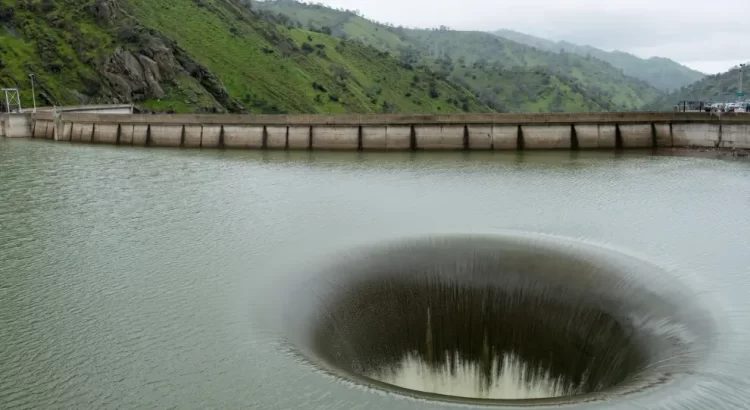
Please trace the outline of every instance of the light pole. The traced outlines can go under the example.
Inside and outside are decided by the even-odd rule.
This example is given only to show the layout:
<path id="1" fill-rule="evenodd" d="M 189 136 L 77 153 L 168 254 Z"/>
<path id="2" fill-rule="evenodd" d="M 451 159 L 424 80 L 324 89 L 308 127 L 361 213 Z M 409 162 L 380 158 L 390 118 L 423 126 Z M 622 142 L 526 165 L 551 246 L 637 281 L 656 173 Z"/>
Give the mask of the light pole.
<path id="1" fill-rule="evenodd" d="M 741 97 L 741 94 L 743 94 L 743 71 L 746 64 L 743 63 L 739 65 L 740 69 L 740 75 L 739 84 L 738 97 Z"/>
<path id="2" fill-rule="evenodd" d="M 31 80 L 32 90 L 33 108 L 33 112 L 36 113 L 35 93 L 34 80 L 34 75 L 32 72 L 29 76 Z"/>

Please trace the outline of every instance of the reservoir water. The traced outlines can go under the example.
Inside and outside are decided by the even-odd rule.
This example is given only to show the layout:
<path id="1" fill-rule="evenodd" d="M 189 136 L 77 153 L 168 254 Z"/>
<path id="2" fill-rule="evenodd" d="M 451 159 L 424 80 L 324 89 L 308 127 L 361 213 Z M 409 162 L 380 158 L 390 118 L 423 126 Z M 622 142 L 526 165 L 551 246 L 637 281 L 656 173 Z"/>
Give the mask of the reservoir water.
<path id="1" fill-rule="evenodd" d="M 654 287 L 672 283 L 687 290 L 681 303 L 707 311 L 695 321 L 711 331 L 686 376 L 673 372 L 651 391 L 618 397 L 603 408 L 596 402 L 569 403 L 564 408 L 661 409 L 750 409 L 750 161 L 652 155 L 648 152 L 374 153 L 280 152 L 130 148 L 0 139 L 0 409 L 40 409 L 107 408 L 412 409 L 457 408 L 468 404 L 414 396 L 327 371 L 298 350 L 279 322 L 299 308 L 300 317 L 310 314 L 308 305 L 284 298 L 317 279 L 317 286 L 338 286 L 314 268 L 326 255 L 408 237 L 519 232 L 604 247 L 655 266 Z M 690 333 L 665 324 L 658 331 Z M 418 373 L 421 363 L 414 358 L 409 370 Z M 614 292 L 624 283 L 614 282 L 607 287 Z"/>

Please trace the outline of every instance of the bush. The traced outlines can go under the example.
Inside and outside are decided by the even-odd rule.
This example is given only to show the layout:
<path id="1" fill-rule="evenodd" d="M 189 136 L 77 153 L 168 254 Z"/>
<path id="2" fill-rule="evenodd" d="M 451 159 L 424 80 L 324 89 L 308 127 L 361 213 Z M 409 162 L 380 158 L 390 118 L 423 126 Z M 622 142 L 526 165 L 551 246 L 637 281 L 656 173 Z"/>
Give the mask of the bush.
<path id="1" fill-rule="evenodd" d="M 46 14 L 51 12 L 55 10 L 56 7 L 53 1 L 54 0 L 42 0 L 40 7 L 41 12 Z"/>
<path id="2" fill-rule="evenodd" d="M 343 66 L 335 64 L 331 64 L 331 73 L 334 78 L 341 81 L 345 81 L 349 76 L 349 73 L 347 69 Z"/>
<path id="3" fill-rule="evenodd" d="M 384 113 L 392 113 L 396 111 L 396 109 L 395 105 L 389 102 L 384 100 L 381 107 L 381 111 Z"/>
<path id="4" fill-rule="evenodd" d="M 432 81 L 429 85 L 429 96 L 434 99 L 435 99 L 439 98 L 440 94 L 436 83 Z"/>
<path id="5" fill-rule="evenodd" d="M 8 7 L 0 5 L 0 22 L 10 22 L 13 20 L 14 16 L 14 10 L 12 7 Z"/>
<path id="6" fill-rule="evenodd" d="M 312 88 L 315 90 L 325 93 L 327 93 L 327 89 L 322 85 L 316 82 L 313 82 L 312 84 Z"/>
<path id="7" fill-rule="evenodd" d="M 301 47 L 302 51 L 307 52 L 305 53 L 310 53 L 314 51 L 314 49 L 311 44 L 310 44 L 306 42 L 304 43 L 303 43 Z"/>

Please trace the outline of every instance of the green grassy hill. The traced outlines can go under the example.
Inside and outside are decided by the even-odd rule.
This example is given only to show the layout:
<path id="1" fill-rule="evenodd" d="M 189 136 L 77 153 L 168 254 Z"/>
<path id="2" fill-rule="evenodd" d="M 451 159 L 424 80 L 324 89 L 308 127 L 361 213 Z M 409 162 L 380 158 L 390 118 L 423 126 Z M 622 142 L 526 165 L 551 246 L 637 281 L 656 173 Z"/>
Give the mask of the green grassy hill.
<path id="1" fill-rule="evenodd" d="M 252 11 L 248 0 L 4 0 L 0 8 L 0 82 L 21 88 L 24 106 L 31 103 L 28 74 L 35 73 L 39 105 L 126 102 L 134 101 L 145 108 L 159 111 L 246 112 L 281 113 L 397 112 L 414 113 L 485 111 L 490 110 L 467 90 L 444 79 L 425 69 L 405 66 L 397 59 L 366 45 L 278 23 Z"/>
<path id="2" fill-rule="evenodd" d="M 750 100 L 750 92 L 745 92 L 745 97 L 737 97 L 736 94 L 738 92 L 740 71 L 738 66 L 727 72 L 708 76 L 697 82 L 660 98 L 646 108 L 659 111 L 672 110 L 677 103 L 681 101 L 730 102 L 734 102 L 738 100 Z M 750 89 L 750 77 L 749 70 L 745 68 L 744 79 L 744 89 Z"/>
<path id="3" fill-rule="evenodd" d="M 498 30 L 492 34 L 543 50 L 558 52 L 562 50 L 584 56 L 590 56 L 608 63 L 617 68 L 621 69 L 627 75 L 640 79 L 657 88 L 664 91 L 673 91 L 702 79 L 705 75 L 682 65 L 670 59 L 659 57 L 654 57 L 643 59 L 631 54 L 620 51 L 613 51 L 609 52 L 589 46 L 583 46 L 563 41 L 557 42 L 540 38 L 510 30 Z"/>
<path id="4" fill-rule="evenodd" d="M 305 4 L 290 0 L 255 2 L 255 7 L 281 16 L 280 20 L 289 26 L 303 27 L 363 43 L 398 56 L 405 65 L 426 65 L 442 76 L 469 88 L 487 104 L 505 111 L 555 111 L 630 110 L 638 109 L 656 99 L 662 93 L 645 82 L 625 75 L 622 71 L 599 59 L 568 53 L 551 52 L 537 49 L 487 33 L 454 31 L 446 29 L 434 30 L 418 30 L 381 24 L 366 19 L 351 11 L 332 9 L 321 5 Z M 540 75 L 546 79 L 534 82 L 533 77 Z"/>

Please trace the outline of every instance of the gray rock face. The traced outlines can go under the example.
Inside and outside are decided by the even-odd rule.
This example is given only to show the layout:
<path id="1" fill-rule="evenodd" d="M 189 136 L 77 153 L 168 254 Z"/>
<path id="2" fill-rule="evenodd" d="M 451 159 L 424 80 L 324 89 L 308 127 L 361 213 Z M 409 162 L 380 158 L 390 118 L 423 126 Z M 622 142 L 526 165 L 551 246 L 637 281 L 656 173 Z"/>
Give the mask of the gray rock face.
<path id="1" fill-rule="evenodd" d="M 160 81 L 171 81 L 179 74 L 185 70 L 176 59 L 171 48 L 166 45 L 163 40 L 157 37 L 148 36 L 145 42 L 146 44 L 140 51 L 142 55 L 147 57 L 155 62 L 158 68 L 160 76 Z"/>
<path id="2" fill-rule="evenodd" d="M 166 83 L 173 83 L 181 75 L 188 75 L 196 79 L 213 99 L 231 112 L 241 112 L 245 109 L 238 101 L 230 97 L 226 88 L 218 77 L 201 64 L 196 61 L 176 43 L 158 35 L 143 29 L 134 31 L 140 45 L 138 48 L 125 46 L 118 47 L 113 53 L 105 57 L 98 67 L 99 74 L 109 86 L 100 93 L 115 101 L 129 102 L 151 98 L 165 98 L 166 94 L 161 86 Z M 106 14 L 118 10 L 115 0 L 98 0 L 92 7 L 104 18 L 113 14 Z"/>
<path id="3" fill-rule="evenodd" d="M 97 21 L 103 24 L 111 24 L 114 19 L 118 17 L 119 11 L 119 5 L 116 0 L 96 0 L 90 7 L 91 12 Z"/>
<path id="4" fill-rule="evenodd" d="M 161 77 L 157 63 L 146 56 L 140 55 L 138 58 L 144 73 L 145 80 L 154 96 L 158 98 L 163 98 L 165 94 L 159 84 Z"/>
<path id="5" fill-rule="evenodd" d="M 157 98 L 163 98 L 165 94 L 159 83 L 162 78 L 159 68 L 156 62 L 147 57 L 142 55 L 136 56 L 130 51 L 118 47 L 113 54 L 108 57 L 102 67 L 103 73 L 116 87 L 119 95 L 127 100 L 131 99 L 134 94 L 147 94 L 152 95 Z"/>

